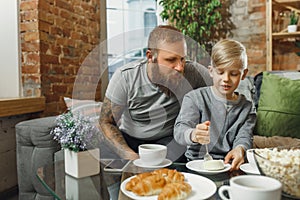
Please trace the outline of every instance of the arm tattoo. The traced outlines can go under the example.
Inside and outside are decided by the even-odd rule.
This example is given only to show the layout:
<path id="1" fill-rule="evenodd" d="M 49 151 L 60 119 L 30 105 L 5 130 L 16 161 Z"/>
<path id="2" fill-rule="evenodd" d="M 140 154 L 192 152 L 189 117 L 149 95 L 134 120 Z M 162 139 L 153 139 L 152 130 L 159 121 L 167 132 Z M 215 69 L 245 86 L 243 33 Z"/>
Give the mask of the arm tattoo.
<path id="1" fill-rule="evenodd" d="M 122 155 L 126 154 L 126 151 L 130 150 L 122 134 L 117 126 L 118 121 L 119 121 L 124 110 L 125 106 L 118 105 L 113 103 L 107 98 L 105 96 L 101 109 L 101 111 L 99 123 L 106 140 L 111 148 L 118 154 L 122 157 L 124 157 Z"/>

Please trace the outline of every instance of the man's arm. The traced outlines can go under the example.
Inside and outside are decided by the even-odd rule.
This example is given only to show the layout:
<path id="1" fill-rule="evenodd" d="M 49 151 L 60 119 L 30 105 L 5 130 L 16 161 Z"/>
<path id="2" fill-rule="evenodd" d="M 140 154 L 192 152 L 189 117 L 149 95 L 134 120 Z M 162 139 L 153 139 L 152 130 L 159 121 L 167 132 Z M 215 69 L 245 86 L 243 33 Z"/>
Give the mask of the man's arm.
<path id="1" fill-rule="evenodd" d="M 100 127 L 106 140 L 108 144 L 121 158 L 133 160 L 138 158 L 138 156 L 127 144 L 122 134 L 118 128 L 117 123 L 121 117 L 122 114 L 124 110 L 124 106 L 122 106 L 112 103 L 109 99 L 105 97 L 101 108 L 100 120 L 99 121 Z"/>

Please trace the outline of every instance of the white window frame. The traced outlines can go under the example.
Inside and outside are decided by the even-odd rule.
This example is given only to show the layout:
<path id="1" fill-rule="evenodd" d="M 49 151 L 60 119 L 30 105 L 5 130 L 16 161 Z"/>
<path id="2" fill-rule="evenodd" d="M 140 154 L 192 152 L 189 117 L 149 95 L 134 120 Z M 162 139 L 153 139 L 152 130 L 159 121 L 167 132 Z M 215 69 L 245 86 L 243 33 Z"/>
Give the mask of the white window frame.
<path id="1" fill-rule="evenodd" d="M 1 62 L 0 71 L 1 76 L 0 81 L 0 99 L 14 98 L 22 96 L 21 88 L 20 63 L 20 52 L 19 25 L 19 1 L 9 0 L 0 0 L 0 24 L 2 28 L 0 35 L 0 58 Z"/>

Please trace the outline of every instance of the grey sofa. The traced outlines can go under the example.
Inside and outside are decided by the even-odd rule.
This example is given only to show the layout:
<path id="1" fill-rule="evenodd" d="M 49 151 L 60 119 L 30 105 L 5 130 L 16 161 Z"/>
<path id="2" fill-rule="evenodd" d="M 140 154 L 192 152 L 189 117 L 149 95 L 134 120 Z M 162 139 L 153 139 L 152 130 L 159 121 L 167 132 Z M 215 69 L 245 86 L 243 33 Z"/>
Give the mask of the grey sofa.
<path id="1" fill-rule="evenodd" d="M 57 142 L 53 140 L 53 136 L 49 134 L 51 130 L 56 124 L 55 120 L 56 116 L 51 117 L 47 117 L 24 121 L 17 124 L 16 127 L 17 153 L 17 170 L 18 178 L 19 196 L 19 200 L 50 200 L 54 199 L 51 195 L 40 182 L 36 177 L 36 173 L 38 168 L 45 165 L 49 165 L 53 164 L 55 160 L 63 159 L 63 153 L 60 146 Z M 111 159 L 118 158 L 117 155 L 112 152 L 109 147 L 105 143 L 102 139 L 99 144 L 100 150 L 100 157 L 106 159 Z M 52 169 L 53 173 L 53 176 L 55 176 L 54 171 L 54 164 Z M 51 172 L 51 167 L 47 169 Z M 55 186 L 53 184 L 53 189 Z"/>
<path id="2" fill-rule="evenodd" d="M 38 168 L 44 165 L 53 163 L 54 159 L 54 153 L 61 149 L 57 142 L 54 141 L 49 133 L 50 133 L 51 128 L 55 126 L 55 117 L 47 117 L 43 118 L 35 119 L 21 122 L 16 125 L 17 158 L 18 188 L 19 186 L 19 200 L 43 200 L 54 199 L 51 195 L 43 186 L 39 181 L 36 176 L 36 172 Z"/>

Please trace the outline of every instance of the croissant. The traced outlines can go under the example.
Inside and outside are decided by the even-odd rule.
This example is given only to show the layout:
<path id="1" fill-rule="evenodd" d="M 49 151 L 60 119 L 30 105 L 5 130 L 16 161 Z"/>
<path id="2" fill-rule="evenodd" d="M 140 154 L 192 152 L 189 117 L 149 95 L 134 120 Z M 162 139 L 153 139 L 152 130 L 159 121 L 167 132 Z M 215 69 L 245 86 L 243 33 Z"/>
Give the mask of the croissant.
<path id="1" fill-rule="evenodd" d="M 137 195 L 142 196 L 147 196 L 160 194 L 163 190 L 162 199 L 167 198 L 173 199 L 172 194 L 176 197 L 175 199 L 181 199 L 186 197 L 191 191 L 191 186 L 184 182 L 184 175 L 180 172 L 174 169 L 162 168 L 164 169 L 158 169 L 151 172 L 147 172 L 139 174 L 134 177 L 128 182 L 126 183 L 125 188 L 126 190 L 131 191 Z M 164 189 L 165 187 L 166 185 L 166 189 Z"/>
<path id="2" fill-rule="evenodd" d="M 158 169 L 153 171 L 153 174 L 157 174 L 164 177 L 167 183 L 180 182 L 184 182 L 184 175 L 180 172 L 176 171 L 178 170 L 172 169 L 174 170 L 164 168 L 162 169 Z"/>
<path id="3" fill-rule="evenodd" d="M 192 188 L 189 184 L 185 182 L 180 182 L 182 183 L 170 183 L 166 185 L 158 196 L 158 200 L 180 200 L 185 199 L 188 197 L 192 190 Z"/>
<path id="4" fill-rule="evenodd" d="M 131 191 L 132 191 L 133 188 L 137 185 L 145 178 L 149 176 L 150 176 L 154 175 L 150 172 L 147 172 L 139 174 L 134 177 L 128 182 L 126 183 L 125 188 L 126 190 Z"/>
<path id="5" fill-rule="evenodd" d="M 161 176 L 156 174 L 153 174 L 153 175 L 145 177 L 136 185 L 132 188 L 132 192 L 133 192 L 136 194 L 141 196 L 145 196 L 156 195 L 160 193 L 166 184 L 166 180 Z"/>

